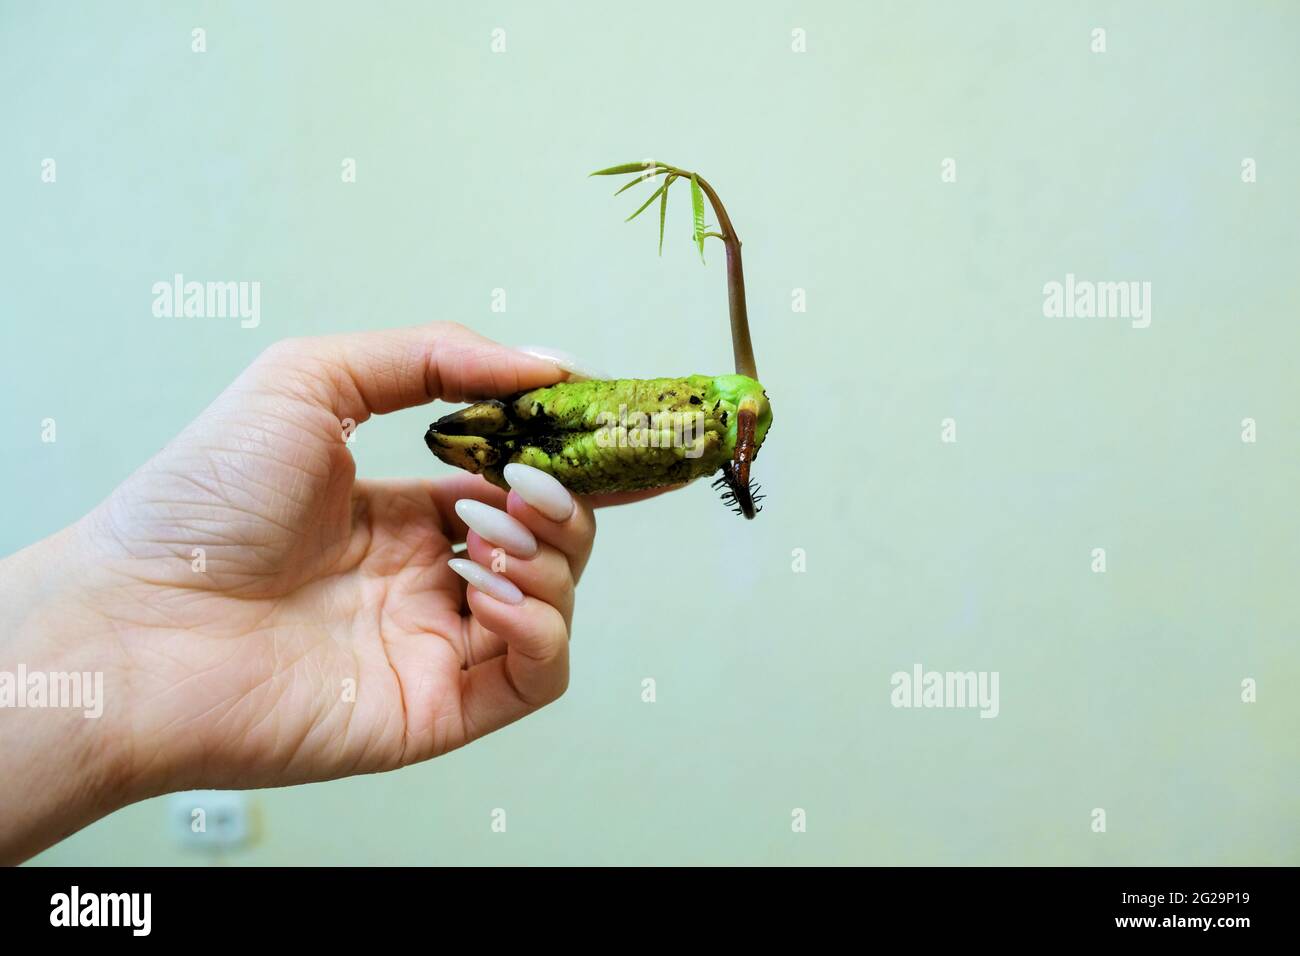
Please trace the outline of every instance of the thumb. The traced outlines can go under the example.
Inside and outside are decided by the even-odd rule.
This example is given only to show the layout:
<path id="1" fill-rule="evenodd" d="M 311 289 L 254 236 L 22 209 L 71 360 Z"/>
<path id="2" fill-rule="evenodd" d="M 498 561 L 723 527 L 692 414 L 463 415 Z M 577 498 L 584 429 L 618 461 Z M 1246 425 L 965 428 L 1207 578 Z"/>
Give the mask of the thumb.
<path id="1" fill-rule="evenodd" d="M 322 401 L 339 417 L 360 422 L 375 414 L 383 414 L 441 399 L 453 402 L 503 396 L 563 380 L 567 373 L 550 361 L 501 345 L 455 323 L 442 322 L 407 328 L 286 340 L 271 346 L 256 365 L 273 376 L 302 374 L 319 388 Z"/>

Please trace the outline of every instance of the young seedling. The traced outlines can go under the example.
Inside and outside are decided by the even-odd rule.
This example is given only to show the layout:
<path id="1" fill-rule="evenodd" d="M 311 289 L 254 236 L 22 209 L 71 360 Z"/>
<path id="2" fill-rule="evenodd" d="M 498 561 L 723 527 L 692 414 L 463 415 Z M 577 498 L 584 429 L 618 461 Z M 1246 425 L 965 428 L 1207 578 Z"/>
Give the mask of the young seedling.
<path id="1" fill-rule="evenodd" d="M 502 469 L 512 462 L 523 462 L 551 474 L 578 494 L 644 489 L 680 483 L 721 471 L 713 487 L 724 487 L 723 501 L 747 518 L 754 518 L 762 498 L 749 473 L 772 422 L 771 408 L 757 375 L 747 318 L 740 242 L 730 218 L 711 185 L 698 174 L 657 162 L 623 164 L 597 171 L 591 176 L 636 175 L 615 194 L 662 176 L 667 178 L 627 220 L 634 219 L 659 199 L 659 248 L 662 252 L 669 189 L 678 179 L 690 182 L 693 238 L 703 260 L 705 240 L 714 237 L 724 243 L 735 373 L 715 376 L 695 375 L 676 378 L 575 381 L 532 390 L 502 400 L 481 401 L 433 422 L 426 433 L 426 445 L 441 461 L 484 476 L 493 483 L 508 489 Z M 705 225 L 705 197 L 718 221 L 716 231 Z"/>

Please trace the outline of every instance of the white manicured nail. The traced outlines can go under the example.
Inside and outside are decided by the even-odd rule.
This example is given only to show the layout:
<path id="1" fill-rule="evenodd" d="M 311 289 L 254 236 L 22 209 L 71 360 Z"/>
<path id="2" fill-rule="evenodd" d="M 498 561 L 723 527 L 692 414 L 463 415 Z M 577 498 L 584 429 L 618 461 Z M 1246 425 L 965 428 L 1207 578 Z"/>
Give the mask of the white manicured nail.
<path id="1" fill-rule="evenodd" d="M 526 559 L 535 556 L 538 550 L 536 538 L 523 524 L 505 512 L 473 499 L 460 499 L 455 504 L 455 510 L 467 526 L 489 542 L 503 548 L 513 556 Z"/>
<path id="2" fill-rule="evenodd" d="M 511 605 L 521 604 L 525 598 L 522 592 L 509 580 L 484 568 L 473 561 L 465 559 L 452 559 L 447 562 L 451 569 L 480 591 L 491 597 Z"/>
<path id="3" fill-rule="evenodd" d="M 607 379 L 613 377 L 582 362 L 574 356 L 566 352 L 548 347 L 528 345 L 516 347 L 518 351 L 546 361 L 569 373 L 568 381 L 579 381 L 589 379 Z"/>
<path id="4" fill-rule="evenodd" d="M 527 503 L 552 521 L 561 522 L 571 517 L 576 507 L 572 495 L 556 478 L 534 467 L 520 463 L 512 463 L 505 466 L 503 472 L 506 480 L 514 491 Z"/>

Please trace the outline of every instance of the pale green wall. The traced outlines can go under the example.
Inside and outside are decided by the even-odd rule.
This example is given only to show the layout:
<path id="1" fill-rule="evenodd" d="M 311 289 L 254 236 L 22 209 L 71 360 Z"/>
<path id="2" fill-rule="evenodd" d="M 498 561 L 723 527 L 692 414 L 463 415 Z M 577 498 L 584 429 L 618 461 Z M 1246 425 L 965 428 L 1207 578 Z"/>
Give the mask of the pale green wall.
<path id="1" fill-rule="evenodd" d="M 571 691 L 556 707 L 462 752 L 397 774 L 257 794 L 264 839 L 231 863 L 475 862 L 1300 863 L 1300 631 L 1295 594 L 1300 424 L 1296 401 L 1300 7 L 1287 3 L 710 3 L 665 9 L 646 3 L 252 3 L 0 5 L 0 277 L 4 554 L 80 516 L 192 417 L 266 344 L 281 337 L 455 318 L 505 342 L 551 344 L 628 377 L 730 370 L 720 249 L 703 269 L 690 247 L 686 192 L 676 195 L 662 261 L 651 222 L 619 223 L 635 204 L 585 171 L 650 155 L 706 172 L 744 237 L 754 339 L 777 419 L 758 469 L 769 507 L 753 524 L 734 519 L 702 488 L 602 517 L 596 556 L 580 591 Z M 173 848 L 159 801 L 126 809 L 37 858 L 46 863 L 171 863 L 196 859 Z M 935 669 L 1000 671 L 1001 716 L 891 708 L 889 676 L 918 662 Z M 150 286 L 172 275 L 262 282 L 262 324 L 152 318 Z M 1042 284 L 1065 276 L 1153 282 L 1153 324 L 1042 317 Z M 366 424 L 354 447 L 363 475 L 442 474 L 420 441 L 430 409 Z M 491 808 L 508 808 L 509 833 L 490 833 Z M 341 158 L 357 158 L 359 182 L 340 183 Z M 1108 833 L 1089 832 L 1091 808 L 1107 808 Z M 1090 573 L 1090 550 L 1107 548 L 1108 573 Z M 39 442 L 42 418 L 57 418 L 59 442 Z M 808 833 L 790 833 L 792 807 L 808 810 Z M 208 53 L 189 51 L 193 26 L 207 28 Z M 1258 680 L 1258 703 L 1239 702 L 1242 678 Z M 44 157 L 58 160 L 58 184 L 39 182 Z M 1240 182 L 1242 157 L 1257 159 L 1259 182 Z M 640 702 L 641 678 L 657 679 L 658 703 Z M 958 420 L 958 443 L 938 441 L 943 418 Z M 958 182 L 940 183 L 942 158 L 957 158 Z M 1090 30 L 1107 29 L 1107 53 L 1090 53 Z M 807 289 L 807 314 L 791 313 L 791 289 Z M 488 311 L 494 287 L 507 289 L 508 312 Z M 489 52 L 492 28 L 506 29 L 507 53 Z M 1258 443 L 1239 440 L 1246 416 L 1258 420 Z M 806 549 L 807 573 L 791 573 L 793 548 Z M 807 53 L 791 52 L 793 28 L 807 30 Z"/>

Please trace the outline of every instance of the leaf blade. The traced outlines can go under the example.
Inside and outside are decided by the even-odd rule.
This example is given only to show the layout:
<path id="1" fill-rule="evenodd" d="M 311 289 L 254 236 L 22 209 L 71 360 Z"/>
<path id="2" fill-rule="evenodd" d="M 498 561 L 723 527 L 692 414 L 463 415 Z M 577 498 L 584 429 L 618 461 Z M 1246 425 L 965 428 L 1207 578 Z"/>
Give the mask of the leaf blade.
<path id="1" fill-rule="evenodd" d="M 702 263 L 704 262 L 704 237 L 705 227 L 704 198 L 698 182 L 698 177 L 693 173 L 691 177 L 691 194 L 693 218 L 693 238 L 699 250 Z"/>
<path id="2" fill-rule="evenodd" d="M 667 168 L 659 168 L 653 172 L 642 175 L 635 178 L 620 188 L 614 195 L 616 196 L 629 189 L 643 182 L 650 181 L 667 172 Z"/>
<path id="3" fill-rule="evenodd" d="M 638 216 L 653 203 L 655 199 L 659 197 L 661 193 L 666 192 L 666 183 L 660 185 L 640 207 L 624 221 L 629 222 Z"/>
<path id="4" fill-rule="evenodd" d="M 661 195 L 659 229 L 659 238 L 658 253 L 662 257 L 662 248 L 665 230 L 668 188 L 677 177 L 675 174 L 670 174 L 664 183 Z"/>
<path id="5" fill-rule="evenodd" d="M 653 167 L 654 163 L 641 162 L 622 164 L 595 171 L 589 174 L 589 177 L 594 176 L 619 175 L 623 174 L 644 172 Z"/>

